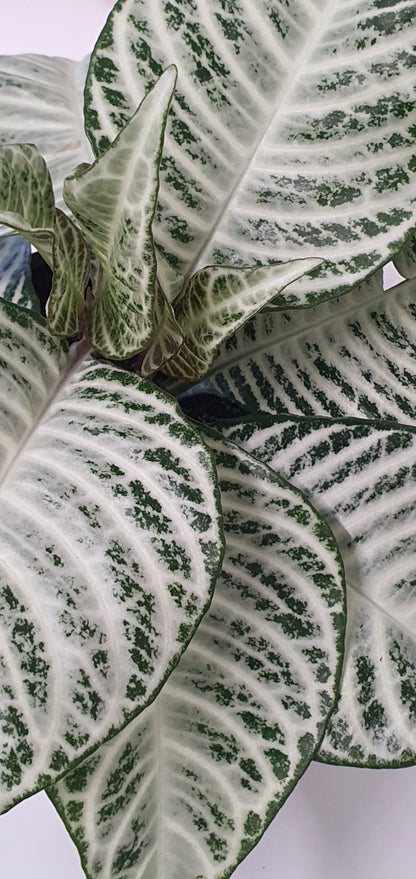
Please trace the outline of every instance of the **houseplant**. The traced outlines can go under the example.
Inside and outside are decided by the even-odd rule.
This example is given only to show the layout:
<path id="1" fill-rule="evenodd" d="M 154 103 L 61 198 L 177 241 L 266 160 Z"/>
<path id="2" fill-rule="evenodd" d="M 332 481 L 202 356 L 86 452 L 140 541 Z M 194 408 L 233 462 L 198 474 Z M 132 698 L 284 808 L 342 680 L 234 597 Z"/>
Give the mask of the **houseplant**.
<path id="1" fill-rule="evenodd" d="M 334 321 L 342 322 L 344 313 L 347 315 L 355 310 L 357 298 L 361 306 L 363 294 L 361 290 L 358 294 L 354 293 L 349 301 L 346 297 L 341 300 L 338 306 L 337 301 L 330 306 L 322 306 L 321 310 L 316 312 L 291 312 L 285 311 L 283 315 L 283 321 L 279 316 L 274 318 L 270 316 L 260 317 L 255 325 L 251 324 L 243 339 L 243 346 L 245 346 L 244 356 L 246 356 L 247 350 L 246 346 L 250 340 L 255 342 L 256 334 L 261 332 L 265 334 L 268 341 L 270 338 L 270 332 L 274 333 L 272 337 L 274 342 L 278 331 L 282 332 L 280 325 L 282 323 L 283 327 L 290 321 L 292 322 L 290 328 L 292 337 L 296 331 L 296 335 L 302 338 L 302 332 L 303 328 L 302 323 L 306 319 L 310 325 L 310 315 L 313 314 L 315 322 L 320 321 L 331 327 L 330 342 L 334 344 L 331 340 L 334 332 Z M 409 328 L 412 322 L 407 318 L 405 330 L 401 332 L 400 337 L 393 335 L 394 320 L 385 315 L 383 307 L 381 315 L 376 311 L 375 301 L 380 298 L 378 286 L 379 282 L 377 277 L 372 279 L 367 286 L 367 295 L 371 304 L 369 309 L 361 313 L 360 318 L 361 321 L 370 319 L 370 328 L 365 335 L 372 336 L 375 331 L 374 326 L 377 330 L 382 326 L 382 346 L 380 341 L 376 359 L 378 364 L 380 361 L 380 350 L 385 351 L 387 343 L 396 345 L 396 356 L 393 364 L 395 368 L 392 371 L 393 378 L 397 381 L 397 374 L 398 364 L 402 364 L 403 356 L 402 354 L 404 339 L 409 346 Z M 379 381 L 378 383 L 376 399 L 368 399 L 369 395 L 369 391 L 357 395 L 358 402 L 361 406 L 363 401 L 358 398 L 364 398 L 364 404 L 368 407 L 364 412 L 361 409 L 358 414 L 363 414 L 367 417 L 377 415 L 388 415 L 389 418 L 396 418 L 403 421 L 403 412 L 406 416 L 406 421 L 409 414 L 407 408 L 407 399 L 403 403 L 404 397 L 404 392 L 398 394 L 395 386 L 391 391 L 391 385 L 385 390 Z M 338 415 L 342 414 L 339 409 L 335 411 L 330 407 L 340 406 L 341 396 L 341 391 L 346 388 L 345 396 L 348 401 L 348 406 L 352 406 L 354 402 L 350 399 L 355 395 L 351 390 L 352 375 L 351 370 L 351 364 L 358 361 L 353 356 L 346 354 L 344 349 L 344 359 L 348 355 L 348 379 L 351 385 L 347 387 L 346 382 L 339 380 L 337 374 L 338 386 L 336 392 L 336 401 L 329 399 L 325 404 L 323 409 L 324 413 L 326 404 L 331 415 Z M 235 361 L 235 352 L 240 343 L 237 337 L 233 337 L 228 343 L 223 352 L 223 365 L 221 369 L 216 371 L 221 374 L 217 382 L 221 381 L 221 386 L 223 389 L 228 381 L 227 388 L 228 393 L 231 386 L 231 380 L 226 377 L 232 374 L 227 362 L 232 356 Z M 303 338 L 306 335 L 306 348 L 314 346 L 316 354 L 314 359 L 317 363 L 321 365 L 321 374 L 327 382 L 326 376 L 329 371 L 322 362 L 321 356 L 322 351 L 317 352 L 317 346 L 322 344 L 321 337 L 315 338 L 311 342 L 311 332 L 307 334 L 303 330 Z M 342 448 L 346 448 L 350 442 L 358 443 L 361 450 L 364 442 L 364 434 L 361 432 L 358 436 L 348 435 L 344 426 L 341 432 L 343 436 L 337 447 L 337 454 Z M 369 685 L 370 678 L 368 674 L 369 670 L 367 667 L 365 680 L 361 682 L 365 691 L 366 686 L 368 691 L 363 695 L 368 697 L 363 699 L 365 708 L 373 704 L 371 689 Z M 344 317 L 344 325 L 342 328 L 342 341 L 345 350 L 347 343 L 351 352 L 352 349 L 351 341 L 346 343 L 348 329 L 345 325 L 346 321 Z M 411 315 L 411 289 L 409 285 L 404 289 L 400 290 L 399 295 L 408 296 L 408 300 L 404 300 L 405 304 L 409 300 L 409 311 Z M 403 383 L 403 379 L 407 378 L 406 397 L 410 397 L 411 388 L 408 376 L 405 369 L 402 376 L 399 379 L 399 386 Z M 404 449 L 402 449 L 403 455 L 400 456 L 400 463 L 398 466 L 398 471 L 403 481 L 403 469 L 406 464 L 406 459 L 404 456 Z M 360 331 L 361 323 L 359 326 L 354 322 L 352 332 L 353 341 L 360 336 Z M 394 442 L 390 441 L 389 446 L 389 454 L 394 451 L 397 438 L 397 432 L 393 432 Z M 316 400 L 312 403 L 305 403 L 306 411 L 309 416 L 313 410 L 313 405 L 318 405 Z M 368 378 L 370 370 L 367 363 L 365 375 L 360 375 L 360 382 L 368 381 Z M 395 103 L 395 119 L 398 113 L 406 114 L 405 110 Z M 302 422 L 302 430 L 306 431 L 303 437 L 303 444 L 307 435 L 307 430 L 308 422 Z M 282 386 L 288 387 L 288 380 L 284 375 L 280 377 Z M 302 469 L 298 464 L 291 475 L 292 480 L 294 477 L 294 473 L 301 472 Z M 323 407 L 322 398 L 322 388 L 318 388 L 319 392 L 319 405 Z M 347 556 L 347 550 L 351 556 L 351 547 L 347 547 L 343 546 L 344 556 Z M 289 363 L 291 358 L 293 361 L 295 358 L 288 353 L 285 358 L 285 363 Z M 396 658 L 399 663 L 404 662 L 403 657 L 396 652 Z M 251 398 L 242 401 L 249 404 L 252 403 L 253 394 L 251 389 Z M 407 442 L 410 433 L 405 430 L 402 432 Z M 332 307 L 337 308 L 331 325 Z M 328 449 L 328 440 L 332 441 L 332 435 L 329 434 L 325 441 Z M 342 532 L 337 535 L 340 546 L 342 543 Z M 370 428 L 359 425 L 360 431 L 370 430 Z M 325 348 L 328 357 L 330 349 L 326 341 Z M 353 415 L 357 414 L 353 409 L 349 408 L 346 410 Z M 390 435 L 385 432 L 389 429 L 384 424 L 384 435 L 390 437 Z M 295 407 L 296 403 L 292 395 L 291 407 Z M 301 375 L 306 371 L 299 369 L 298 364 L 295 365 Z M 325 457 L 325 467 L 329 466 L 329 459 Z M 380 192 L 380 199 L 386 197 L 386 193 Z M 392 362 L 392 358 L 390 355 L 386 360 L 388 364 Z M 388 375 L 387 368 L 385 364 L 383 375 Z M 353 453 L 353 460 L 360 460 L 360 458 Z M 240 432 L 239 439 L 239 443 L 243 442 L 242 434 Z M 293 321 L 298 321 L 295 331 Z M 296 359 L 298 361 L 300 352 L 296 352 Z M 363 663 L 361 663 L 360 675 L 363 676 L 362 667 Z M 264 367 L 261 363 L 260 370 L 264 373 Z M 391 398 L 395 391 L 395 398 L 392 403 Z M 280 409 L 285 404 L 280 401 L 279 405 Z M 360 480 L 363 480 L 363 470 L 360 474 Z M 264 342 L 261 338 L 261 347 L 264 348 Z M 397 346 L 399 349 L 400 357 L 397 356 Z M 364 466 L 365 461 L 361 459 L 361 466 Z M 345 487 L 346 483 L 344 483 L 343 493 L 345 497 Z M 409 216 L 409 230 L 411 225 L 411 219 Z M 371 425 L 371 432 L 375 429 L 374 425 Z M 400 192 L 400 199 L 402 200 L 403 192 Z M 380 439 L 377 433 L 377 441 L 379 444 Z M 380 456 L 380 447 L 376 453 Z M 409 679 L 405 685 L 409 688 Z M 401 34 L 401 42 L 403 42 L 403 34 Z M 377 164 L 377 172 L 381 169 Z M 285 304 L 293 305 L 293 301 Z M 321 414 L 322 409 L 318 409 L 318 413 Z M 322 423 L 320 427 L 321 433 L 323 429 Z M 245 436 L 244 441 L 247 441 L 248 436 Z M 401 264 L 403 264 L 403 255 L 401 259 Z M 257 366 L 257 375 L 259 371 L 259 366 Z M 264 400 L 265 396 L 263 391 L 262 397 Z M 296 407 L 291 410 L 297 412 Z M 395 411 L 393 403 L 397 406 Z M 308 424 L 312 430 L 313 425 Z M 337 437 L 339 432 L 339 428 L 337 428 Z M 396 181 L 398 188 L 397 177 L 396 172 Z M 393 219 L 395 215 L 393 211 L 392 215 Z M 371 389 L 371 383 L 367 384 Z M 407 565 L 406 559 L 403 565 Z M 348 478 L 345 473 L 344 479 Z M 383 178 L 387 179 L 385 173 Z M 239 362 L 244 359 L 240 357 Z M 393 379 L 390 376 L 390 383 Z M 305 411 L 300 407 L 301 412 Z M 383 50 L 385 53 L 385 43 Z M 372 317 L 376 313 L 376 318 Z M 247 376 L 245 382 L 247 385 Z M 387 484 L 384 489 L 387 490 Z M 367 272 L 368 266 L 365 267 Z M 363 351 L 363 347 L 359 350 Z M 271 347 L 268 342 L 268 347 Z M 325 424 L 325 427 L 330 427 Z"/>

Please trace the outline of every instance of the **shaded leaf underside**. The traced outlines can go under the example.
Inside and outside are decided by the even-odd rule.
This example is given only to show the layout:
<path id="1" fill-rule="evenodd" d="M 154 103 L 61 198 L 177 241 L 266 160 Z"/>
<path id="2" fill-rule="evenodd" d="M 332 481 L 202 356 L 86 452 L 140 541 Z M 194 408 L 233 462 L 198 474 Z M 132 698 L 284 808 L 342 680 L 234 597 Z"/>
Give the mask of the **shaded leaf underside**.
<path id="1" fill-rule="evenodd" d="M 0 220 L 23 235 L 38 251 L 53 272 L 53 278 L 48 307 L 48 328 L 56 335 L 67 338 L 79 332 L 84 310 L 84 292 L 89 275 L 90 261 L 88 249 L 80 232 L 71 219 L 59 209 L 55 209 L 53 188 L 50 174 L 44 159 L 33 144 L 12 144 L 0 147 Z"/>
<path id="2" fill-rule="evenodd" d="M 55 220 L 55 210 L 53 190 L 50 175 L 44 159 L 33 144 L 26 143 L 0 146 L 0 221 L 22 233 L 38 251 L 49 265 L 53 266 L 52 248 L 53 244 L 53 232 Z"/>

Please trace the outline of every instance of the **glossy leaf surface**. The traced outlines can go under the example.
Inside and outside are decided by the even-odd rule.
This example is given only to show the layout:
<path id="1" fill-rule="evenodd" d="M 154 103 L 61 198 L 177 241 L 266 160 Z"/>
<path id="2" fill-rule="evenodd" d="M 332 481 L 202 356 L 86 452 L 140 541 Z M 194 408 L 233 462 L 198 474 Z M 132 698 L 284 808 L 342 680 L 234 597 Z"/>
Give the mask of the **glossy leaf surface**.
<path id="1" fill-rule="evenodd" d="M 307 766 L 320 739 L 335 696 L 342 653 L 344 614 L 343 573 L 333 535 L 303 497 L 266 467 L 213 434 L 203 434 L 215 455 L 224 514 L 226 549 L 223 570 L 216 587 L 213 602 L 178 665 L 154 703 L 115 738 L 49 791 L 80 850 L 87 875 L 107 879 L 216 879 L 227 876 L 254 845 Z"/>
<path id="2" fill-rule="evenodd" d="M 414 429 L 389 422 L 376 422 L 263 416 L 224 430 L 225 434 L 267 463 L 304 492 L 333 529 L 345 566 L 348 616 L 345 656 L 339 703 L 330 720 L 318 757 L 325 762 L 372 767 L 409 765 L 416 762 L 416 602 L 415 598 L 416 502 L 416 434 Z"/>
<path id="3" fill-rule="evenodd" d="M 252 411 L 285 412 L 308 416 L 319 415 L 382 418 L 414 423 L 416 414 L 416 281 L 406 282 L 383 292 L 381 271 L 364 284 L 339 299 L 332 300 L 310 309 L 263 313 L 248 323 L 223 345 L 211 371 L 211 378 L 219 390 Z"/>
<path id="4" fill-rule="evenodd" d="M 208 453 L 195 430 L 186 423 L 173 402 L 147 382 L 116 368 L 81 359 L 77 365 L 29 312 L 0 301 L 0 403 L 0 493 L 2 514 L 0 528 L 0 611 L 2 634 L 0 653 L 0 777 L 2 809 L 45 784 L 134 716 L 155 694 L 178 659 L 206 605 L 221 561 L 222 545 L 214 469 Z"/>
<path id="5" fill-rule="evenodd" d="M 86 89 L 86 128 L 96 153 L 102 152 L 134 110 L 143 93 L 168 63 L 178 67 L 178 86 L 168 126 L 155 237 L 157 245 L 187 277 L 208 263 L 251 265 L 316 255 L 329 263 L 293 287 L 299 303 L 313 304 L 352 286 L 388 260 L 414 225 L 416 132 L 415 125 L 414 6 L 410 3 L 353 0 L 318 0 L 239 0 L 233 3 L 196 0 L 118 0 L 93 53 Z"/>

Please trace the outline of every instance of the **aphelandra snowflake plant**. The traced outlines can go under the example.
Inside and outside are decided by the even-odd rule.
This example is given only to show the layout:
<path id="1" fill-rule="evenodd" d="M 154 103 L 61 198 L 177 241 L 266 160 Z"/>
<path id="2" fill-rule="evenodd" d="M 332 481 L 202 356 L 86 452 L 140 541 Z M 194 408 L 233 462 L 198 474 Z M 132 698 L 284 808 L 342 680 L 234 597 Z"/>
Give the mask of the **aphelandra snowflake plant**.
<path id="1" fill-rule="evenodd" d="M 78 94 L 85 68 L 64 60 L 21 56 L 1 59 L 0 219 L 6 230 L 0 241 L 1 550 L 0 775 L 2 810 L 44 788 L 64 820 L 89 879 L 225 879 L 253 847 L 313 758 L 329 763 L 374 767 L 416 764 L 416 537 L 415 328 L 414 281 L 408 280 L 384 294 L 381 268 L 392 256 L 404 277 L 416 275 L 412 230 L 416 195 L 415 28 L 411 4 L 370 0 L 365 4 L 206 0 L 123 0 L 116 5 L 94 49 L 87 74 L 84 117 L 92 154 L 81 129 Z M 30 243 L 53 271 L 47 318 L 41 318 L 30 272 Z M 216 429 L 203 425 L 210 406 Z M 195 384 L 199 393 L 181 394 Z"/>

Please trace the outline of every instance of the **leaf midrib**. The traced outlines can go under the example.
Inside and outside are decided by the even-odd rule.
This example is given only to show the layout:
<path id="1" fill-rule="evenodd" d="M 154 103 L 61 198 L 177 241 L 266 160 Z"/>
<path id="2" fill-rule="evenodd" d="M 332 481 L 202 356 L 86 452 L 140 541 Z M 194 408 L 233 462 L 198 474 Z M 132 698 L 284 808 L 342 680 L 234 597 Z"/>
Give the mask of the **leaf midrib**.
<path id="1" fill-rule="evenodd" d="M 57 379 L 50 388 L 43 405 L 20 441 L 17 445 L 15 453 L 2 473 L 0 473 L 0 493 L 11 477 L 13 472 L 18 463 L 20 458 L 35 432 L 44 419 L 49 409 L 61 390 L 68 382 L 81 363 L 88 355 L 90 349 L 88 343 L 84 340 L 83 340 L 69 353 L 65 366 L 60 372 Z"/>
<path id="2" fill-rule="evenodd" d="M 206 263 L 205 254 L 210 252 L 210 246 L 225 215 L 229 210 L 261 146 L 279 111 L 288 101 L 290 95 L 297 84 L 310 57 L 314 52 L 319 41 L 319 37 L 324 29 L 337 10 L 333 9 L 333 0 L 326 0 L 324 7 L 320 12 L 311 37 L 309 31 L 303 52 L 295 57 L 286 78 L 286 82 L 280 87 L 278 96 L 248 156 L 227 197 L 222 203 L 221 207 L 212 223 L 211 229 L 189 266 L 185 278 L 185 282 L 200 268 L 204 267 Z"/>
<path id="3" fill-rule="evenodd" d="M 108 270 L 114 258 L 114 246 L 117 241 L 116 232 L 119 228 L 121 219 L 126 211 L 126 206 L 129 202 L 128 196 L 136 168 L 143 162 L 143 156 L 141 152 L 130 148 L 132 139 L 131 127 L 125 134 L 126 143 L 123 149 L 129 149 L 128 160 L 113 177 L 122 182 L 117 194 L 116 203 L 113 208 L 111 221 L 109 225 L 104 227 L 105 231 L 106 243 L 108 250 L 107 263 L 104 269 Z M 135 130 L 139 126 L 139 135 L 136 131 L 136 139 L 139 145 L 143 145 L 146 139 L 145 132 L 147 127 L 156 129 L 158 125 L 163 133 L 168 111 L 163 103 L 168 88 L 164 82 L 162 90 L 159 82 L 155 87 L 160 94 L 157 103 L 151 95 L 144 97 L 130 120 Z M 126 130 L 122 128 L 108 149 L 114 151 L 115 145 Z M 100 174 L 98 179 L 100 183 L 108 179 L 108 170 Z M 146 232 L 152 221 L 150 217 L 146 215 Z M 156 165 L 162 148 L 160 143 L 158 153 L 154 160 Z M 156 208 L 157 192 L 154 199 L 152 214 Z M 160 125 L 160 109 L 163 105 L 162 123 Z M 149 189 L 154 179 L 147 182 L 147 189 Z M 100 160 L 98 156 L 92 167 L 96 166 Z M 144 161 L 148 162 L 147 155 Z M 140 127 L 137 121 L 141 122 Z"/>

